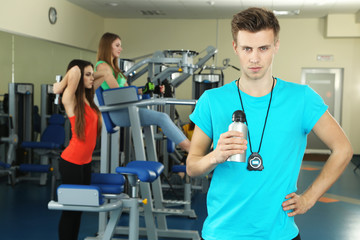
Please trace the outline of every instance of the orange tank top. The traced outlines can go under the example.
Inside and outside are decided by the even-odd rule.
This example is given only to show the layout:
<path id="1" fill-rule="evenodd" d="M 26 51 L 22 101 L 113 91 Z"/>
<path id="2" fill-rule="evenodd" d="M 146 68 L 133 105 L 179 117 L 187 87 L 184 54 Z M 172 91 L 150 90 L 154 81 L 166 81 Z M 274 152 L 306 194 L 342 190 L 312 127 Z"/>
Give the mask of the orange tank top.
<path id="1" fill-rule="evenodd" d="M 95 110 L 91 108 L 88 104 L 85 104 L 85 140 L 80 140 L 75 132 L 75 115 L 69 118 L 71 124 L 71 128 L 72 136 L 68 146 L 66 148 L 62 153 L 61 156 L 66 161 L 79 165 L 90 163 L 92 159 L 92 155 L 96 144 L 97 134 L 98 116 Z"/>

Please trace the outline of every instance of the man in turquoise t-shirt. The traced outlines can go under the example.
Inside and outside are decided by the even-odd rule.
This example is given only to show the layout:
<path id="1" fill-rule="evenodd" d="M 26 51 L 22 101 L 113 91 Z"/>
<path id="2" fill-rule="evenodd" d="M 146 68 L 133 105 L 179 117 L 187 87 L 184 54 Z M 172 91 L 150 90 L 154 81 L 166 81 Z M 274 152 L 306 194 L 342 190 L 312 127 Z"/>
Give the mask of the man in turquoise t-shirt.
<path id="1" fill-rule="evenodd" d="M 208 216 L 203 226 L 202 237 L 206 240 L 261 240 L 283 240 L 300 239 L 299 230 L 294 221 L 294 216 L 306 213 L 339 177 L 352 157 L 352 147 L 341 128 L 329 113 L 321 97 L 308 86 L 287 82 L 272 76 L 272 65 L 273 59 L 279 48 L 279 23 L 272 12 L 258 8 L 250 8 L 235 15 L 232 22 L 233 48 L 240 62 L 241 74 L 240 78 L 219 88 L 206 91 L 199 100 L 190 118 L 196 124 L 187 161 L 187 171 L 190 176 L 200 176 L 214 171 L 207 198 Z M 326 164 L 318 177 L 304 193 L 297 195 L 297 181 L 302 159 L 305 151 L 307 135 L 312 130 L 329 147 L 332 152 Z M 228 127 L 232 120 L 232 113 L 237 110 L 245 111 L 248 130 L 247 139 L 242 139 L 243 134 L 236 131 L 228 131 Z M 227 160 L 232 154 L 242 154 L 246 150 L 246 162 L 232 162 Z M 214 150 L 210 150 L 212 143 Z"/>

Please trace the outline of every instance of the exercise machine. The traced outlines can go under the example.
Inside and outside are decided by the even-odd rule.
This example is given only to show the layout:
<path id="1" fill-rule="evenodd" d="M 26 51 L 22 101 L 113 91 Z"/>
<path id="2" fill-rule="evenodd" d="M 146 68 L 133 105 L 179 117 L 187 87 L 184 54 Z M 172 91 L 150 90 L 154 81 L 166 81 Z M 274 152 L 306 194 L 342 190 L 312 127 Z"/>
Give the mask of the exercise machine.
<path id="1" fill-rule="evenodd" d="M 142 60 L 136 63 L 126 71 L 125 71 L 124 75 L 128 77 L 129 84 L 131 83 L 146 73 L 148 73 L 147 78 L 151 83 L 157 84 L 161 83 L 165 80 L 169 80 L 171 85 L 176 88 L 197 70 L 203 67 L 205 63 L 217 53 L 217 49 L 212 46 L 209 46 L 200 53 L 206 52 L 203 57 L 199 52 L 188 50 L 172 50 L 156 51 L 150 58 L 149 55 L 144 55 L 145 59 Z M 194 61 L 195 57 L 198 57 L 196 64 Z M 139 57 L 138 59 L 143 57 Z"/>
<path id="2" fill-rule="evenodd" d="M 205 65 L 201 68 L 199 72 L 194 74 L 193 76 L 192 95 L 193 99 L 199 99 L 203 92 L 209 89 L 216 88 L 224 85 L 224 70 L 230 67 L 238 71 L 240 71 L 240 69 L 230 64 L 230 59 L 226 58 L 228 59 L 224 59 L 222 63 L 224 65 L 221 67 L 211 66 Z"/>
<path id="3" fill-rule="evenodd" d="M 2 171 L 6 172 L 9 176 L 9 183 L 13 185 L 24 178 L 25 180 L 30 173 L 42 173 L 51 171 L 50 165 L 42 166 L 38 164 L 34 164 L 30 162 L 31 151 L 25 151 L 24 148 L 18 147 L 24 142 L 29 141 L 33 141 L 33 94 L 34 88 L 33 84 L 27 83 L 9 83 L 8 96 L 8 103 L 4 103 L 3 107 L 5 111 L 3 111 L 2 116 L 8 120 L 8 137 L 1 137 L 1 142 L 6 143 L 8 147 L 6 160 L 1 163 Z"/>
<path id="4" fill-rule="evenodd" d="M 52 114 L 48 120 L 48 125 L 44 130 L 41 135 L 40 141 L 25 141 L 21 144 L 23 148 L 27 149 L 31 149 L 40 156 L 40 166 L 43 165 L 45 166 L 50 165 L 52 166 L 52 193 L 51 197 L 53 200 L 54 196 L 55 178 L 59 178 L 58 164 L 58 160 L 60 156 L 61 152 L 64 148 L 65 138 L 65 130 L 64 126 L 65 120 L 64 116 L 61 114 Z M 40 185 L 45 185 L 47 180 L 47 172 L 43 172 L 40 176 Z M 29 178 L 28 176 L 27 180 L 36 180 L 36 178 Z"/>
<path id="5" fill-rule="evenodd" d="M 138 107 L 145 107 L 153 105 L 163 105 L 170 104 L 191 105 L 195 104 L 195 100 L 181 100 L 169 98 L 150 99 L 138 101 L 137 91 L 136 87 L 128 87 L 124 88 L 111 89 L 103 91 L 100 87 L 96 92 L 105 125 L 107 126 L 108 132 L 114 132 L 118 126 L 113 125 L 111 121 L 111 111 L 122 109 L 128 109 L 131 126 L 131 135 L 134 143 L 135 155 L 136 159 L 157 162 L 157 156 L 155 146 L 154 134 L 151 126 L 143 126 L 144 134 L 143 135 L 138 112 Z M 166 216 L 171 215 L 182 216 L 185 210 L 165 208 L 160 179 L 158 178 L 151 184 L 152 188 L 151 192 L 149 183 L 140 183 L 140 190 L 142 197 L 148 199 L 148 203 L 144 208 L 144 213 L 146 229 L 140 229 L 141 234 L 147 235 L 148 239 L 158 239 L 158 237 L 194 239 L 200 239 L 198 232 L 196 231 L 168 229 L 167 225 Z M 123 229 L 116 229 L 120 233 L 127 231 Z M 105 159 L 106 163 L 109 160 Z M 108 146 L 109 144 L 104 145 Z"/>
<path id="6" fill-rule="evenodd" d="M 9 115 L 12 117 L 13 121 L 14 132 L 17 136 L 19 145 L 24 141 L 33 141 L 33 96 L 34 88 L 33 84 L 29 83 L 9 83 Z M 27 152 L 22 149 L 18 147 L 11 161 L 15 161 L 17 165 L 24 163 L 28 163 L 29 164 L 31 152 Z M 14 165 L 14 162 L 6 162 L 9 164 Z"/>
<path id="7" fill-rule="evenodd" d="M 130 85 L 139 78 L 147 74 L 146 78 L 148 83 L 159 85 L 166 82 L 174 98 L 175 96 L 175 89 L 198 70 L 202 69 L 207 61 L 214 57 L 217 52 L 216 48 L 212 46 L 209 46 L 200 52 L 189 50 L 169 50 L 157 51 L 152 54 L 142 56 L 132 59 L 119 59 L 119 67 L 124 70 L 124 75 L 128 77 L 128 82 Z M 163 159 L 165 166 L 164 174 L 168 177 L 170 168 L 167 164 L 170 157 L 176 162 L 181 162 L 182 158 L 181 154 L 175 149 L 171 155 L 167 150 L 167 141 L 157 144 L 157 148 Z M 167 113 L 174 122 L 175 120 L 175 105 L 165 105 L 162 107 L 152 105 L 151 108 Z M 125 158 L 129 158 L 127 154 Z"/>
<path id="8" fill-rule="evenodd" d="M 53 210 L 84 211 L 110 213 L 109 219 L 106 223 L 106 228 L 95 237 L 87 237 L 86 240 L 110 240 L 115 235 L 128 235 L 129 240 L 139 240 L 139 207 L 142 205 L 146 206 L 150 200 L 146 199 L 140 199 L 138 195 L 139 183 L 150 183 L 156 180 L 160 175 L 163 169 L 163 165 L 157 162 L 137 161 L 133 161 L 124 167 L 117 167 L 116 174 L 107 174 L 102 173 L 92 174 L 91 181 L 91 185 L 79 185 L 63 184 L 58 187 L 57 191 L 58 201 L 51 200 L 48 204 L 48 209 Z M 119 233 L 117 224 L 122 214 L 124 208 L 129 208 L 129 225 L 127 232 Z M 124 175 L 126 176 L 131 187 L 131 196 L 123 193 L 125 181 Z"/>

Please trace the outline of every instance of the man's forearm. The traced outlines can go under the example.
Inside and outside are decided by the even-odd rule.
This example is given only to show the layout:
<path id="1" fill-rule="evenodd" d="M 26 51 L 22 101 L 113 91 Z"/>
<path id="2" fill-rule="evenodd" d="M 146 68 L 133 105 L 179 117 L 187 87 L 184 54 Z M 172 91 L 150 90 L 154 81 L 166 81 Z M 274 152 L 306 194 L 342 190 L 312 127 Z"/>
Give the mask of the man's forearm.
<path id="1" fill-rule="evenodd" d="M 352 151 L 351 147 L 343 147 L 346 148 L 339 151 L 334 151 L 330 156 L 319 175 L 306 191 L 302 195 L 310 202 L 313 206 L 319 198 L 331 187 L 340 176 L 342 174 L 352 157 Z"/>
<path id="2" fill-rule="evenodd" d="M 201 157 L 202 156 L 193 156 L 189 155 L 187 159 L 187 173 L 189 176 L 194 177 L 206 175 L 213 171 L 218 164 L 215 160 L 215 157 L 213 156 L 213 152 Z"/>

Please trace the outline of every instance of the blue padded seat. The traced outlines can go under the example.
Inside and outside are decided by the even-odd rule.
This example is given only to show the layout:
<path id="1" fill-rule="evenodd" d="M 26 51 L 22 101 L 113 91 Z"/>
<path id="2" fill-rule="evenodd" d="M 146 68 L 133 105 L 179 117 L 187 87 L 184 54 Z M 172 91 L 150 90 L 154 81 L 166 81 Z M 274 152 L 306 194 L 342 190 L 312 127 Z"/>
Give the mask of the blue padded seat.
<path id="1" fill-rule="evenodd" d="M 0 167 L 5 168 L 3 169 L 8 169 L 12 166 L 10 164 L 0 161 Z"/>
<path id="2" fill-rule="evenodd" d="M 96 173 L 92 173 L 91 180 L 91 185 L 94 186 L 98 186 L 104 194 L 119 194 L 123 192 L 124 190 L 125 179 L 123 175 L 117 174 Z"/>
<path id="3" fill-rule="evenodd" d="M 186 172 L 186 165 L 175 165 L 172 167 L 172 171 L 173 173 Z"/>
<path id="4" fill-rule="evenodd" d="M 42 134 L 39 142 L 26 141 L 22 142 L 22 147 L 26 148 L 43 149 L 60 149 L 62 148 L 65 141 L 65 133 L 64 126 L 65 120 L 63 115 L 59 114 L 52 114 L 48 122 L 48 125 Z"/>
<path id="5" fill-rule="evenodd" d="M 125 166 L 127 167 L 118 167 L 116 168 L 116 172 L 122 174 L 132 174 L 137 175 L 140 181 L 145 182 L 152 182 L 158 178 L 163 171 L 164 167 L 162 163 L 153 161 L 131 161 Z"/>
<path id="6" fill-rule="evenodd" d="M 23 172 L 31 172 L 46 173 L 51 171 L 52 169 L 50 165 L 31 164 L 20 164 L 19 166 L 19 170 Z"/>
<path id="7" fill-rule="evenodd" d="M 22 142 L 22 147 L 25 148 L 48 149 L 60 149 L 62 145 L 51 142 Z"/>

